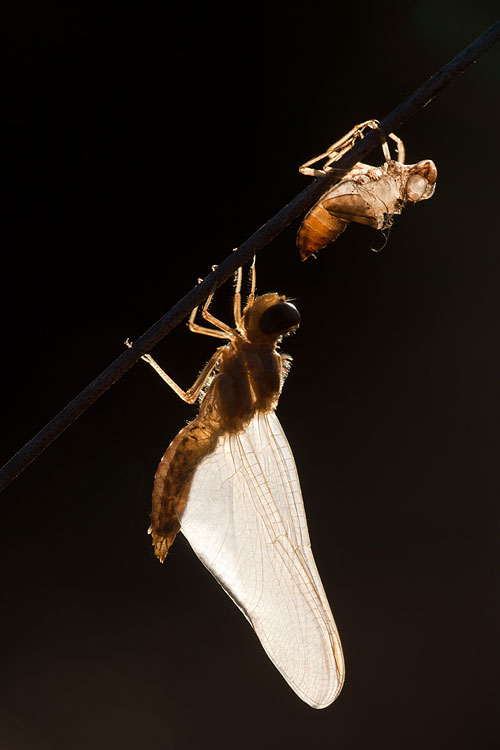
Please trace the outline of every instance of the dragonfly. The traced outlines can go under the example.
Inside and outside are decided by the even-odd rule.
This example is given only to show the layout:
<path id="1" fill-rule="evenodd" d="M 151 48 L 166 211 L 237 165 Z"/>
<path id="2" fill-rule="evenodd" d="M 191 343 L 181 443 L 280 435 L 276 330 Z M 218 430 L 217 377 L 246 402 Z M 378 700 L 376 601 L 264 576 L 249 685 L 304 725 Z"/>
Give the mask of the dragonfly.
<path id="1" fill-rule="evenodd" d="M 198 308 L 193 309 L 187 325 L 192 332 L 226 340 L 211 357 L 190 389 L 183 391 L 148 354 L 143 357 L 182 400 L 192 404 L 200 397 L 199 414 L 177 434 L 161 459 L 154 480 L 150 531 L 156 556 L 162 563 L 180 530 L 193 550 L 249 621 L 271 661 L 300 698 L 314 708 L 325 708 L 337 698 L 344 681 L 344 660 L 337 628 L 313 557 L 298 475 L 291 448 L 274 411 L 292 358 L 278 350 L 282 337 L 299 328 L 300 312 L 286 297 L 275 292 L 256 296 L 255 258 L 251 270 L 251 290 L 241 310 L 242 269 L 236 273 L 233 310 L 234 328 L 215 318 L 209 310 L 213 292 L 202 307 L 201 316 L 210 326 L 195 323 Z"/>
<path id="2" fill-rule="evenodd" d="M 428 159 L 409 165 L 405 164 L 405 148 L 402 140 L 391 132 L 388 137 L 397 144 L 397 160 L 392 160 L 387 140 L 382 145 L 385 163 L 378 167 L 359 162 L 350 170 L 342 170 L 335 167 L 335 163 L 362 137 L 367 129 L 378 129 L 378 121 L 372 119 L 354 126 L 351 130 L 322 153 L 302 165 L 298 170 L 303 174 L 316 177 L 336 173 L 341 179 L 321 197 L 306 215 L 299 229 L 297 243 L 302 260 L 315 256 L 316 252 L 335 241 L 351 222 L 364 224 L 378 230 L 388 230 L 392 225 L 394 216 L 401 213 L 406 205 L 429 199 L 434 194 L 437 177 L 437 169 L 433 161 Z M 321 169 L 310 166 L 324 159 L 324 163 Z"/>

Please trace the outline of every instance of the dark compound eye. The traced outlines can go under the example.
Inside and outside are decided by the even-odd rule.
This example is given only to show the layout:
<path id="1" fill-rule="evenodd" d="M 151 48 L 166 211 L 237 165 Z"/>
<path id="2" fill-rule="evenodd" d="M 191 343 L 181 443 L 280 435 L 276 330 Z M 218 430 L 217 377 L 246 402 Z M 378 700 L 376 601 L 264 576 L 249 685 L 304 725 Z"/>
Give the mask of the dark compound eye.
<path id="1" fill-rule="evenodd" d="M 299 325 L 300 321 L 300 313 L 293 304 L 285 302 L 280 302 L 270 307 L 264 311 L 260 318 L 259 327 L 262 333 L 267 334 L 278 334 L 286 331 Z"/>

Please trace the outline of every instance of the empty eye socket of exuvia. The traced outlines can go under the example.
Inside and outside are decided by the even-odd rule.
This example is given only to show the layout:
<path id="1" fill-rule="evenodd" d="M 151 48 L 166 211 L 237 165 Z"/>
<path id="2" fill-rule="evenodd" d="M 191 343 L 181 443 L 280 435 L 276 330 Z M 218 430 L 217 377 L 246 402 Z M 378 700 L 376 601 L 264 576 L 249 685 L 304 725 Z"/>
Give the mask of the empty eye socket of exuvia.
<path id="1" fill-rule="evenodd" d="M 421 200 L 425 193 L 428 186 L 428 180 L 424 177 L 420 175 L 411 175 L 408 180 L 406 186 L 406 190 L 407 198 L 411 201 L 415 202 Z"/>
<path id="2" fill-rule="evenodd" d="M 267 334 L 276 334 L 286 331 L 299 325 L 300 321 L 300 314 L 296 307 L 292 304 L 287 302 L 280 302 L 266 309 L 261 316 L 259 322 L 259 327 L 262 333 Z"/>

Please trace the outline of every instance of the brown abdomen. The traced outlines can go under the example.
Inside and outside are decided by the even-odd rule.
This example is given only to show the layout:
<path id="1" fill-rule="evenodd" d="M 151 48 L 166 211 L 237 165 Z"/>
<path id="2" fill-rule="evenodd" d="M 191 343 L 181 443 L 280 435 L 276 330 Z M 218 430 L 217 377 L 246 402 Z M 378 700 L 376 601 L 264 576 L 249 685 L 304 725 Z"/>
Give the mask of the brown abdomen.
<path id="1" fill-rule="evenodd" d="M 305 260 L 335 240 L 345 229 L 349 222 L 343 220 L 331 215 L 322 205 L 322 201 L 319 201 L 308 213 L 302 223 L 297 236 L 297 246 L 299 249 L 302 260 Z"/>
<path id="2" fill-rule="evenodd" d="M 205 420 L 198 415 L 194 420 L 183 428 L 169 446 L 161 460 L 155 475 L 152 500 L 151 527 L 152 541 L 156 555 L 162 563 L 180 528 L 179 518 L 186 503 L 195 469 L 203 458 L 214 450 L 222 431 L 215 421 Z"/>

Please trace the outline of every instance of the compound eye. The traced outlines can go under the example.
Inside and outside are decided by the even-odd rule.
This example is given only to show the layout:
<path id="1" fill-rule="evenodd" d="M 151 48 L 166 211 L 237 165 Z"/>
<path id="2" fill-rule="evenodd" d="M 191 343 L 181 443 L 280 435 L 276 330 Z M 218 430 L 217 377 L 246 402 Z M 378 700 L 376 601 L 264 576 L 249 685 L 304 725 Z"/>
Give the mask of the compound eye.
<path id="1" fill-rule="evenodd" d="M 416 202 L 421 200 L 427 188 L 428 182 L 426 178 L 420 175 L 413 175 L 409 177 L 406 186 L 406 190 L 407 198 L 411 201 Z"/>
<path id="2" fill-rule="evenodd" d="M 287 302 L 280 302 L 266 309 L 261 316 L 259 322 L 260 331 L 265 334 L 280 334 L 298 326 L 300 322 L 300 314 L 296 307 L 292 304 Z"/>

